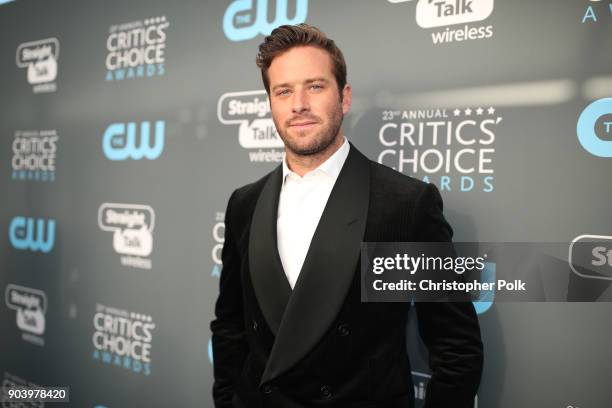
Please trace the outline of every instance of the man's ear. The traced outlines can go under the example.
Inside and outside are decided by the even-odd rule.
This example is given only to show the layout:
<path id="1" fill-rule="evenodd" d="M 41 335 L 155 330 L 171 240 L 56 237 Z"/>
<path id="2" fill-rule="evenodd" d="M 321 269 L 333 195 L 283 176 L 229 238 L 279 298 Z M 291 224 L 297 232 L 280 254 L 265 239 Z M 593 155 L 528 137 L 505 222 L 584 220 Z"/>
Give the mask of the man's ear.
<path id="1" fill-rule="evenodd" d="M 346 83 L 342 91 L 342 101 L 341 99 L 343 115 L 344 114 L 345 116 L 349 111 L 351 106 L 352 100 L 352 89 L 350 85 Z"/>

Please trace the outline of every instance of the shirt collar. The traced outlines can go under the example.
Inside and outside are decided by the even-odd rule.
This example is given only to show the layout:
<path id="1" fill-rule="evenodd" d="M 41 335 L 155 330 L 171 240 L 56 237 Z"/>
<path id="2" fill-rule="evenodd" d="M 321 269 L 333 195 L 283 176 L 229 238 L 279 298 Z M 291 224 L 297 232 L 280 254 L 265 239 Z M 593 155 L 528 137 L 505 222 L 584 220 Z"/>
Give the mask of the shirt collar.
<path id="1" fill-rule="evenodd" d="M 343 135 L 343 143 L 339 149 L 335 152 L 324 162 L 315 169 L 305 174 L 304 177 L 315 172 L 320 171 L 327 175 L 335 181 L 337 178 L 349 153 L 350 147 L 346 137 Z M 283 185 L 287 177 L 290 174 L 296 177 L 301 178 L 298 174 L 289 169 L 286 160 L 286 154 L 282 161 L 283 179 Z"/>

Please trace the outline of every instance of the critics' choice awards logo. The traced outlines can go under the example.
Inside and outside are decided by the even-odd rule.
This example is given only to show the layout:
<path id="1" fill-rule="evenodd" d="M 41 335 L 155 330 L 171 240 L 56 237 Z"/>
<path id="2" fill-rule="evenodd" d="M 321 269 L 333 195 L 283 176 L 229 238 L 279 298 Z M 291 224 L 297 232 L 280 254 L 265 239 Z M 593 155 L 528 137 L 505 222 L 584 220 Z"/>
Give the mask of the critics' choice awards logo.
<path id="1" fill-rule="evenodd" d="M 588 23 L 597 23 L 608 18 L 607 22 L 612 16 L 612 1 L 607 2 L 599 0 L 589 0 L 585 9 L 582 15 L 581 21 L 583 24 Z"/>
<path id="2" fill-rule="evenodd" d="M 92 338 L 94 349 L 92 359 L 103 363 L 125 369 L 137 374 L 142 374 L 147 376 L 151 374 L 151 353 L 153 333 L 156 326 L 151 316 L 132 312 L 113 307 L 97 304 L 95 313 L 93 317 L 93 324 L 94 330 Z"/>
<path id="3" fill-rule="evenodd" d="M 493 37 L 493 25 L 471 25 L 467 24 L 486 20 L 491 14 L 494 7 L 494 0 L 418 0 L 416 7 L 416 22 L 422 28 L 431 30 L 432 41 L 435 45 L 439 44 L 489 38 Z M 387 0 L 392 3 L 405 3 L 413 0 Z M 464 27 L 455 27 L 462 23 Z"/>
<path id="4" fill-rule="evenodd" d="M 154 228 L 155 220 L 155 214 L 153 208 L 147 205 L 104 203 L 99 207 L 98 214 L 98 223 L 101 230 L 105 231 L 109 231 L 113 233 L 113 248 L 120 256 L 121 265 L 144 269 L 151 269 L 152 265 L 151 260 L 147 258 L 151 253 L 153 246 L 153 239 L 152 232 Z"/>
<path id="5" fill-rule="evenodd" d="M 52 219 L 26 217 L 22 216 L 16 216 L 11 221 L 9 225 L 9 240 L 12 246 L 16 249 L 47 253 L 53 249 L 55 238 L 55 228 L 56 222 Z"/>
<path id="6" fill-rule="evenodd" d="M 135 78 L 145 78 L 164 75 L 165 71 L 165 53 L 167 34 L 169 23 L 165 16 L 161 16 L 110 26 L 106 44 L 107 49 L 106 64 L 106 81 L 118 81 Z"/>
<path id="7" fill-rule="evenodd" d="M 13 156 L 11 161 L 12 171 L 12 179 L 21 181 L 30 180 L 46 182 L 55 180 L 57 145 L 59 139 L 56 130 L 45 130 L 35 131 L 19 130 L 15 132 L 12 144 Z"/>
<path id="8" fill-rule="evenodd" d="M 612 158 L 612 98 L 604 98 L 593 102 L 585 108 L 579 117 L 577 124 L 577 133 L 578 139 L 583 148 L 594 156 Z"/>
<path id="9" fill-rule="evenodd" d="M 485 108 L 473 108 L 458 109 L 390 110 L 381 112 L 383 122 L 378 133 L 378 139 L 382 149 L 378 155 L 377 161 L 398 171 L 434 183 L 443 191 L 469 192 L 473 191 L 492 192 L 494 188 L 494 161 L 496 133 L 502 118 L 493 107 Z"/>
<path id="10" fill-rule="evenodd" d="M 52 92 L 56 91 L 56 79 L 58 71 L 59 41 L 55 38 L 48 38 L 42 40 L 27 42 L 19 45 L 16 52 L 16 63 L 18 67 L 27 69 L 27 82 L 33 86 L 33 92 L 37 93 Z"/>
<path id="11" fill-rule="evenodd" d="M 145 121 L 139 124 L 134 122 L 122 123 L 114 123 L 108 126 L 105 131 L 102 140 L 102 149 L 106 157 L 110 160 L 117 161 L 130 159 L 139 160 L 143 158 L 154 160 L 158 158 L 163 151 L 165 140 L 165 121 L 156 121 L 154 124 L 154 136 L 151 135 L 151 122 Z"/>
<path id="12" fill-rule="evenodd" d="M 238 134 L 239 144 L 244 148 L 249 150 L 249 158 L 251 162 L 281 162 L 284 154 L 284 145 L 276 130 L 271 114 L 268 96 L 265 90 L 233 92 L 223 94 L 218 101 L 217 112 L 218 118 L 221 123 L 227 125 L 238 125 Z"/>
<path id="13" fill-rule="evenodd" d="M 215 223 L 212 230 L 212 236 L 214 241 L 214 245 L 211 252 L 212 259 L 213 263 L 213 267 L 211 273 L 211 277 L 220 278 L 222 263 L 222 252 L 224 241 L 225 229 L 225 225 L 224 220 L 225 214 L 222 212 L 216 212 Z"/>
<path id="14" fill-rule="evenodd" d="M 22 339 L 29 342 L 40 346 L 44 346 L 44 340 L 43 336 L 46 328 L 45 317 L 47 306 L 47 299 L 45 293 L 40 290 L 12 284 L 6 286 L 5 297 L 7 307 L 16 311 L 16 320 L 17 326 L 22 332 Z"/>
<path id="15" fill-rule="evenodd" d="M 268 8 L 268 0 L 235 0 L 229 5 L 224 14 L 223 19 L 223 30 L 227 38 L 232 41 L 242 41 L 252 39 L 260 34 L 265 35 L 269 35 L 273 29 L 281 25 L 303 23 L 307 18 L 308 0 L 275 0 L 276 6 L 274 10 L 274 20 L 270 21 L 268 17 L 272 12 Z M 290 13 L 289 5 L 294 6 L 293 14 Z M 291 14 L 294 18 L 288 18 Z"/>

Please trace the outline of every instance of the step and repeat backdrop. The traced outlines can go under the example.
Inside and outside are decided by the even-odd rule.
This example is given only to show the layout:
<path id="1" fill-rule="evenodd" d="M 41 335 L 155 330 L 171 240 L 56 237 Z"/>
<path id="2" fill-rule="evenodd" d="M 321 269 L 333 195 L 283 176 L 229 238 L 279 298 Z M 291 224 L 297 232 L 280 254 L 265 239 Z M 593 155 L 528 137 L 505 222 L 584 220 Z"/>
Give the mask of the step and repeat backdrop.
<path id="1" fill-rule="evenodd" d="M 587 235 L 603 241 L 600 259 L 612 268 L 612 170 L 612 1 L 421 0 L 47 1 L 16 0 L 0 5 L 0 376 L 4 385 L 68 386 L 73 407 L 212 407 L 212 355 L 209 327 L 218 290 L 226 202 L 233 190 L 266 174 L 282 161 L 283 146 L 274 129 L 267 98 L 255 60 L 258 45 L 276 25 L 304 22 L 317 25 L 339 44 L 345 55 L 355 103 L 343 124 L 349 139 L 373 160 L 438 186 L 457 241 L 526 242 L 566 242 L 568 246 Z M 612 359 L 611 303 L 494 303 L 478 304 L 487 360 L 476 407 L 559 407 L 604 408 L 612 405 L 609 363 Z M 408 327 L 417 405 L 422 406 L 429 374 L 426 355 L 413 321 Z M 610 289 L 605 273 L 596 280 L 600 294 Z M 590 276 L 573 276 L 588 286 Z M 20 406 L 3 400 L 2 407 Z"/>

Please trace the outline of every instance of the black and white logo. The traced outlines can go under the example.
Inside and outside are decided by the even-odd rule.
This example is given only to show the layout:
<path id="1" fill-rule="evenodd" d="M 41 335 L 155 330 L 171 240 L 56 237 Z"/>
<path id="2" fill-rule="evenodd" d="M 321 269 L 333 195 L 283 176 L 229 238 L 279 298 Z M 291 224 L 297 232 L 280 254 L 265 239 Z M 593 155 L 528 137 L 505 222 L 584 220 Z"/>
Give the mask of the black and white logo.
<path id="1" fill-rule="evenodd" d="M 21 68 L 26 68 L 28 83 L 32 85 L 34 93 L 54 92 L 57 88 L 55 82 L 58 72 L 59 44 L 58 38 L 49 38 L 41 40 L 26 42 L 19 45 L 16 52 L 16 65 Z"/>
<path id="2" fill-rule="evenodd" d="M 41 346 L 45 344 L 43 336 L 46 328 L 46 321 L 45 317 L 47 308 L 47 298 L 45 292 L 37 289 L 22 286 L 14 284 L 9 284 L 6 288 L 5 297 L 7 306 L 16 311 L 16 324 L 22 333 L 22 339 L 31 343 Z"/>
<path id="3" fill-rule="evenodd" d="M 101 230 L 114 233 L 112 241 L 115 252 L 121 255 L 121 261 L 122 265 L 145 269 L 151 269 L 152 265 L 149 257 L 153 248 L 153 237 L 152 233 L 155 225 L 155 214 L 153 208 L 147 205 L 131 204 L 105 203 L 99 207 L 98 214 L 98 224 Z"/>
<path id="4" fill-rule="evenodd" d="M 265 90 L 256 90 L 254 91 L 232 92 L 223 94 L 218 101 L 217 113 L 220 123 L 227 125 L 238 125 L 238 136 L 239 144 L 244 148 L 249 150 L 249 158 L 251 162 L 281 162 L 284 156 L 284 144 L 278 134 L 271 115 L 269 99 Z"/>

